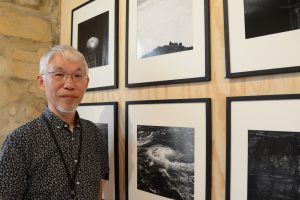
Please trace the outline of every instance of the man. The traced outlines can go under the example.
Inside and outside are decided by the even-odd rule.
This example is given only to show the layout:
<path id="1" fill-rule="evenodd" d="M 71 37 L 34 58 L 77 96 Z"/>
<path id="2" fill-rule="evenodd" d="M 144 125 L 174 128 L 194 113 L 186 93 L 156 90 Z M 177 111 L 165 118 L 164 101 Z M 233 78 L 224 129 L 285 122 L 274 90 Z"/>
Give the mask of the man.
<path id="1" fill-rule="evenodd" d="M 104 147 L 104 138 L 97 127 L 91 122 L 79 118 L 76 108 L 80 103 L 87 88 L 89 80 L 88 75 L 88 68 L 85 60 L 82 54 L 72 47 L 60 45 L 52 48 L 40 59 L 40 73 L 37 77 L 37 84 L 39 88 L 45 92 L 48 105 L 40 117 L 22 126 L 14 131 L 7 137 L 0 155 L 0 200 L 21 199 L 33 199 L 44 200 L 57 199 L 61 200 L 66 199 L 81 199 L 88 200 L 97 199 L 102 176 L 108 173 L 108 167 L 107 154 Z"/>

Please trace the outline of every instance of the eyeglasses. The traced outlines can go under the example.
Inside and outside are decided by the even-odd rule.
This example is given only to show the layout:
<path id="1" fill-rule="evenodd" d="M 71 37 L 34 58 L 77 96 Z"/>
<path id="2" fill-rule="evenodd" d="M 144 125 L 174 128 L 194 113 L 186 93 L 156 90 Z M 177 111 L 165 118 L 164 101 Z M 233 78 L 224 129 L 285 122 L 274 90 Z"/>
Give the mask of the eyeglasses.
<path id="1" fill-rule="evenodd" d="M 71 77 L 73 81 L 78 82 L 82 82 L 88 80 L 88 76 L 86 74 L 80 73 L 69 74 L 64 72 L 58 71 L 55 71 L 51 72 L 47 72 L 40 75 L 49 75 L 54 79 L 58 81 L 66 81 L 68 78 L 69 75 Z"/>

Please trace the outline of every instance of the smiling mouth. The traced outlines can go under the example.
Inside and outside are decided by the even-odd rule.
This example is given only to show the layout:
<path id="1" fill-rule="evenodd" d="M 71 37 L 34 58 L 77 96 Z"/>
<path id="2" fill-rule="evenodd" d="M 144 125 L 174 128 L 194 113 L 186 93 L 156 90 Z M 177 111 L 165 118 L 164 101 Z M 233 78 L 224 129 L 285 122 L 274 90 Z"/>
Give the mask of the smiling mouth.
<path id="1" fill-rule="evenodd" d="M 73 99 L 77 98 L 77 96 L 71 95 L 62 95 L 59 97 L 66 99 Z"/>

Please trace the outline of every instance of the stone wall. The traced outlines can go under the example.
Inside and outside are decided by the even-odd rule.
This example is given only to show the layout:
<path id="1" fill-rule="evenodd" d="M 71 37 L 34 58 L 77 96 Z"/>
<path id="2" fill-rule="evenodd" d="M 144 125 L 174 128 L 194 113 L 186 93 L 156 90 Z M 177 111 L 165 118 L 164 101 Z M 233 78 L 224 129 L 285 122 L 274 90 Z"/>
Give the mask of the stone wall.
<path id="1" fill-rule="evenodd" d="M 37 117 L 42 111 L 46 103 L 43 93 L 37 88 L 35 80 L 38 70 L 39 59 L 48 48 L 59 43 L 60 25 L 60 0 L 0 0 L 0 148 L 7 134 L 19 126 Z"/>

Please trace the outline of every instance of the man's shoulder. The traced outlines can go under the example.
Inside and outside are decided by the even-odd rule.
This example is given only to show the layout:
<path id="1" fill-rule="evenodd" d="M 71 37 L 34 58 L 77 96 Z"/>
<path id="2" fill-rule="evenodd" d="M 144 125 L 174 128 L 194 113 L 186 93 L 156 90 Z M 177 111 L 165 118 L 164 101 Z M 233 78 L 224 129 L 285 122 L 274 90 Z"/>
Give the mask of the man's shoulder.
<path id="1" fill-rule="evenodd" d="M 83 126 L 95 129 L 97 129 L 97 128 L 96 124 L 91 121 L 86 119 L 80 118 L 81 122 Z"/>
<path id="2" fill-rule="evenodd" d="M 16 149 L 16 148 L 20 149 L 24 149 L 23 150 L 32 145 L 35 140 L 35 135 L 39 134 L 41 131 L 41 122 L 39 118 L 37 118 L 33 120 L 29 122 L 28 122 L 17 128 L 8 134 L 5 141 L 4 140 L 3 147 L 4 149 L 9 147 L 12 148 Z"/>
<path id="3" fill-rule="evenodd" d="M 89 137 L 94 137 L 98 138 L 101 134 L 102 132 L 100 126 L 102 125 L 99 123 L 94 123 L 91 121 L 86 119 L 82 119 L 81 117 L 81 121 L 83 128 L 84 132 L 88 134 L 86 135 L 89 135 Z"/>
<path id="4" fill-rule="evenodd" d="M 8 138 L 11 139 L 23 139 L 24 137 L 27 138 L 35 134 L 40 132 L 41 130 L 42 125 L 42 121 L 41 121 L 40 117 L 38 117 L 26 123 L 15 129 L 10 133 L 8 134 Z"/>

